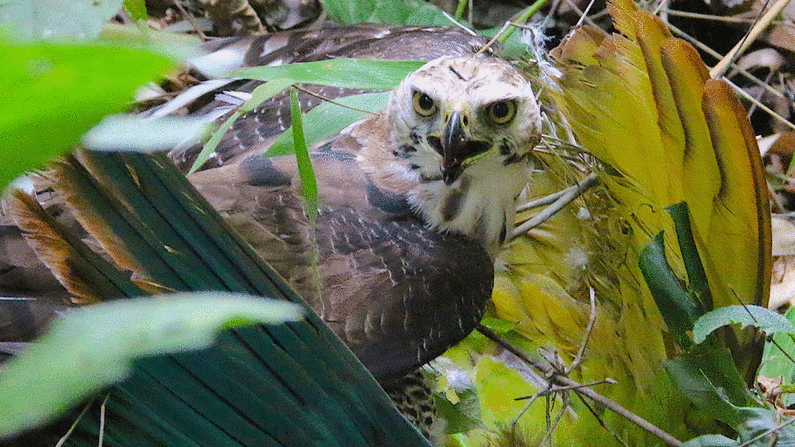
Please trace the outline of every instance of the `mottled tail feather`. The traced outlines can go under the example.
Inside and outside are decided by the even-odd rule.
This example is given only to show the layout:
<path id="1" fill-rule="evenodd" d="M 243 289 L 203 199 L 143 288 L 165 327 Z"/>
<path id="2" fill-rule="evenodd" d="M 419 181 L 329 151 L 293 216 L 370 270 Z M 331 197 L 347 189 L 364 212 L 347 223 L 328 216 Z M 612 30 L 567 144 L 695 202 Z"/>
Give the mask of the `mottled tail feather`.
<path id="1" fill-rule="evenodd" d="M 85 243 L 65 228 L 38 203 L 36 199 L 20 190 L 13 190 L 7 199 L 11 214 L 27 241 L 42 263 L 46 265 L 55 277 L 69 292 L 77 303 L 86 304 L 98 301 L 100 296 L 119 295 L 126 290 L 133 290 L 137 288 L 129 279 L 129 274 L 120 271 L 96 253 Z"/>
<path id="2" fill-rule="evenodd" d="M 435 441 L 443 435 L 444 421 L 438 416 L 435 402 L 431 386 L 431 380 L 424 375 L 422 371 L 418 370 L 394 381 L 381 385 L 385 390 L 398 409 L 428 440 Z"/>

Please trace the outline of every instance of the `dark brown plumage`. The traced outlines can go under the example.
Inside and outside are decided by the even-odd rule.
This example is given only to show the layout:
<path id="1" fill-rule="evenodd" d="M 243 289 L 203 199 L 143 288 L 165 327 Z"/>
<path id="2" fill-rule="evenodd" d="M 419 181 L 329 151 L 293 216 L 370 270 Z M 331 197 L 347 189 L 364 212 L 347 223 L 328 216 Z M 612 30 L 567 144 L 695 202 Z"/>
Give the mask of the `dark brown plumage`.
<path id="1" fill-rule="evenodd" d="M 262 158 L 272 139 L 289 125 L 286 98 L 277 96 L 243 116 L 221 141 L 212 160 L 189 179 L 256 251 L 291 283 L 321 317 L 344 340 L 376 377 L 383 381 L 399 378 L 439 355 L 473 331 L 490 296 L 493 280 L 492 259 L 513 223 L 514 201 L 528 179 L 530 151 L 538 138 L 540 126 L 538 107 L 528 83 L 511 65 L 487 55 L 473 56 L 484 42 L 460 31 L 363 25 L 267 36 L 222 42 L 217 51 L 234 51 L 245 47 L 244 65 L 276 64 L 342 57 L 375 57 L 393 59 L 431 59 L 445 55 L 411 75 L 393 94 L 388 110 L 358 122 L 311 151 L 320 193 L 317 220 L 311 223 L 302 195 L 294 157 Z M 73 276 L 69 267 L 74 250 L 57 248 L 37 220 L 39 212 L 30 213 L 18 202 L 15 216 L 37 252 L 70 293 L 90 303 L 92 286 Z M 148 290 L 169 289 L 161 284 L 150 284 L 114 241 L 112 228 L 92 228 L 92 216 L 82 214 L 81 197 L 67 195 L 69 207 L 114 261 L 131 272 L 134 280 Z M 39 180 L 57 196 L 69 191 L 67 170 L 58 169 Z M 183 170 L 193 164 L 198 146 L 170 154 Z M 222 103 L 212 100 L 191 113 L 207 114 Z M 250 92 L 259 82 L 244 82 L 234 88 Z M 332 97 L 355 92 L 328 90 L 323 94 Z M 303 96 L 307 109 L 314 105 L 315 97 Z M 12 264 L 6 273 L 23 268 Z"/>

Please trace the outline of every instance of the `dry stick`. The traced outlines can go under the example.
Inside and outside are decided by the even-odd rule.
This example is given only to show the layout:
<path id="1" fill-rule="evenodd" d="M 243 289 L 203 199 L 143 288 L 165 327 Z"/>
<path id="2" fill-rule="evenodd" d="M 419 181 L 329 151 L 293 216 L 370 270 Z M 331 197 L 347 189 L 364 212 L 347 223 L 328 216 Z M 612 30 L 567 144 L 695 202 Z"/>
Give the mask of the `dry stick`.
<path id="1" fill-rule="evenodd" d="M 564 207 L 580 196 L 586 190 L 596 185 L 599 181 L 597 175 L 592 173 L 575 185 L 564 190 L 564 194 L 559 197 L 553 204 L 536 215 L 526 221 L 519 226 L 515 228 L 513 232 L 510 236 L 511 239 L 515 238 L 547 220 Z"/>
<path id="2" fill-rule="evenodd" d="M 757 101 L 750 95 L 738 86 L 724 77 L 723 81 L 729 84 L 736 93 L 750 101 L 769 114 L 775 118 L 781 121 L 782 123 L 795 130 L 795 124 L 794 124 L 771 109 L 760 102 Z"/>
<path id="3" fill-rule="evenodd" d="M 718 21 L 730 23 L 744 23 L 753 24 L 757 20 L 749 18 L 721 16 L 689 12 L 666 8 L 665 11 L 668 15 L 714 21 Z M 775 20 L 770 23 L 776 25 L 787 23 L 781 20 Z"/>
<path id="4" fill-rule="evenodd" d="M 750 44 L 754 42 L 759 35 L 773 20 L 789 2 L 791 0 L 777 0 L 769 10 L 762 15 L 761 19 L 753 26 L 745 38 L 736 44 L 734 48 L 716 65 L 710 71 L 710 76 L 715 79 L 722 76 L 731 64 L 741 53 L 745 51 Z"/>
<path id="5" fill-rule="evenodd" d="M 179 0 L 175 0 L 173 2 L 182 15 L 186 18 L 197 33 L 202 41 L 206 41 L 210 39 L 206 36 L 195 21 L 192 15 L 187 12 L 181 4 Z"/>
<path id="6" fill-rule="evenodd" d="M 103 445 L 104 434 L 105 424 L 106 408 L 106 404 L 110 396 L 110 392 L 108 392 L 105 397 L 100 407 L 100 417 L 99 432 L 98 447 L 102 447 Z"/>
<path id="7" fill-rule="evenodd" d="M 361 109 L 343 104 L 337 101 L 323 96 L 309 90 L 301 87 L 297 84 L 293 84 L 292 87 L 296 89 L 306 93 L 319 99 L 323 101 L 328 102 L 341 107 L 360 112 L 365 113 L 372 115 L 376 115 L 378 114 L 367 110 Z"/>
<path id="8" fill-rule="evenodd" d="M 569 405 L 564 405 L 560 410 L 557 415 L 554 421 L 550 425 L 548 422 L 547 432 L 539 443 L 539 445 L 543 445 L 545 441 L 549 442 L 550 447 L 552 446 L 552 434 L 559 424 L 568 406 Z"/>
<path id="9" fill-rule="evenodd" d="M 60 439 L 56 444 L 55 447 L 62 447 L 63 445 L 68 439 L 78 424 L 93 403 L 94 401 L 93 399 L 87 403 L 81 412 L 73 423 L 64 435 Z"/>
<path id="10" fill-rule="evenodd" d="M 602 420 L 600 416 L 596 411 L 581 394 L 575 392 L 575 394 L 582 404 L 588 409 L 599 424 L 603 428 L 607 431 L 619 442 L 625 447 L 629 447 L 626 441 L 619 436 L 615 431 Z"/>
<path id="11" fill-rule="evenodd" d="M 795 418 L 792 418 L 784 423 L 773 428 L 739 445 L 738 447 L 745 447 L 750 445 L 766 436 L 771 434 L 791 424 L 795 423 Z"/>
<path id="12" fill-rule="evenodd" d="M 720 60 L 724 57 L 717 52 L 683 31 L 670 24 L 666 23 L 666 26 L 674 33 L 680 36 L 717 60 Z M 780 99 L 787 99 L 784 94 L 773 88 L 757 77 L 745 69 L 733 63 L 731 67 L 735 69 L 749 80 L 765 90 L 766 91 Z"/>
<path id="13" fill-rule="evenodd" d="M 631 412 L 617 403 L 601 395 L 589 388 L 581 388 L 577 392 L 600 404 L 659 438 L 671 446 L 680 446 L 681 442 L 675 438 L 644 419 Z M 551 375 L 550 380 L 560 385 L 569 386 L 580 386 L 582 385 L 567 377 L 555 374 L 554 368 L 528 356 L 525 352 L 508 342 L 502 339 L 492 330 L 482 325 L 478 325 L 478 331 L 482 334 L 518 357 L 526 363 L 547 375 Z"/>
<path id="14" fill-rule="evenodd" d="M 595 292 L 593 288 L 589 288 L 590 309 L 589 320 L 581 345 L 577 353 L 575 358 L 569 366 L 564 369 L 564 374 L 568 375 L 572 371 L 578 367 L 582 359 L 583 354 L 588 342 L 594 326 L 596 318 L 596 313 Z"/>

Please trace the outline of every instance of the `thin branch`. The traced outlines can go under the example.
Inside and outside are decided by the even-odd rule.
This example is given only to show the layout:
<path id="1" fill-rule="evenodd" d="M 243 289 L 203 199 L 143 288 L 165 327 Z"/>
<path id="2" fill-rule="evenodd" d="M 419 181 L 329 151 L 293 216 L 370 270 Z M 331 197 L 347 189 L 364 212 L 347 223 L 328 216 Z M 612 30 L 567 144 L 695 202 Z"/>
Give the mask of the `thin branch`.
<path id="1" fill-rule="evenodd" d="M 499 38 L 512 24 L 510 21 L 506 21 L 502 27 L 489 42 L 476 52 L 473 58 L 478 56 L 487 50 L 489 50 L 492 45 L 497 42 Z"/>
<path id="2" fill-rule="evenodd" d="M 759 35 L 791 0 L 777 0 L 769 10 L 765 12 L 749 31 L 747 35 L 739 42 L 732 49 L 721 61 L 710 70 L 710 76 L 715 79 L 723 75 L 734 60 L 748 48 L 756 39 Z"/>
<path id="3" fill-rule="evenodd" d="M 596 318 L 597 312 L 595 300 L 595 292 L 593 288 L 589 288 L 590 309 L 589 320 L 581 345 L 577 353 L 575 358 L 569 366 L 564 369 L 566 375 L 578 367 L 580 363 L 594 326 Z"/>
<path id="4" fill-rule="evenodd" d="M 109 391 L 105 397 L 101 405 L 100 410 L 100 417 L 99 432 L 98 447 L 102 447 L 103 443 L 105 428 L 106 404 L 109 398 L 111 393 Z"/>
<path id="5" fill-rule="evenodd" d="M 681 442 L 675 438 L 644 419 L 640 417 L 613 401 L 603 396 L 589 388 L 580 388 L 576 392 L 607 408 L 659 438 L 671 446 L 680 446 Z M 579 383 L 565 376 L 554 374 L 554 370 L 551 366 L 545 365 L 541 362 L 535 359 L 530 358 L 527 353 L 508 342 L 502 339 L 494 332 L 490 329 L 480 324 L 477 329 L 482 334 L 518 357 L 529 365 L 546 374 L 551 374 L 551 381 L 564 386 L 582 386 Z"/>
<path id="6" fill-rule="evenodd" d="M 620 443 L 625 447 L 629 447 L 626 441 L 619 436 L 612 428 L 605 423 L 597 412 L 585 398 L 584 396 L 580 394 L 575 391 L 575 394 L 582 404 L 588 409 L 599 424 L 603 428 L 607 431 Z"/>
<path id="7" fill-rule="evenodd" d="M 722 16 L 689 12 L 667 8 L 663 11 L 671 16 L 675 16 L 713 21 L 732 23 L 741 23 L 752 24 L 756 22 L 756 19 L 752 18 L 747 18 L 727 16 Z M 781 20 L 773 20 L 770 24 L 778 25 L 787 23 Z"/>
<path id="8" fill-rule="evenodd" d="M 596 185 L 599 181 L 595 173 L 591 173 L 577 184 L 564 190 L 564 194 L 559 197 L 554 203 L 536 215 L 526 221 L 516 228 L 514 230 L 510 237 L 512 239 L 517 237 L 525 233 L 531 229 L 544 222 L 550 218 L 564 207 L 576 199 L 585 191 Z"/>
<path id="9" fill-rule="evenodd" d="M 758 106 L 759 108 L 763 110 L 789 127 L 795 130 L 795 124 L 794 124 L 771 109 L 763 104 L 757 101 L 745 91 L 727 79 L 722 79 L 729 84 L 735 91 L 737 93 Z"/>
<path id="10" fill-rule="evenodd" d="M 795 418 L 792 418 L 784 423 L 773 428 L 739 445 L 738 447 L 746 447 L 763 438 L 789 425 L 795 424 Z"/>
<path id="11" fill-rule="evenodd" d="M 74 430 L 90 407 L 94 403 L 93 399 L 87 403 L 81 412 L 73 423 L 67 431 L 59 440 L 54 447 L 62 447 L 71 435 Z"/>
<path id="12" fill-rule="evenodd" d="M 372 115 L 377 115 L 377 113 L 343 104 L 337 101 L 323 96 L 302 87 L 296 84 L 291 86 L 296 89 L 306 93 L 319 99 L 323 101 L 331 103 L 341 107 L 360 112 L 365 113 Z"/>
<path id="13" fill-rule="evenodd" d="M 187 19 L 198 35 L 202 41 L 206 41 L 210 39 L 203 33 L 203 32 L 195 21 L 193 16 L 185 10 L 183 6 L 181 5 L 180 0 L 174 0 L 174 4 L 183 16 Z"/>

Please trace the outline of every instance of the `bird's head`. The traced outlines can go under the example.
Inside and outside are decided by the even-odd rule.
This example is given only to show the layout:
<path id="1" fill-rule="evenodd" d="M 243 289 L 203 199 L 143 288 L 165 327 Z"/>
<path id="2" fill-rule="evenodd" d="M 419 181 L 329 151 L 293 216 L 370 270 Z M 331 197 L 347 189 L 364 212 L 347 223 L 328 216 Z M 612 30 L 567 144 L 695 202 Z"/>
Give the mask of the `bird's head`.
<path id="1" fill-rule="evenodd" d="M 393 93 L 386 112 L 395 156 L 402 162 L 404 173 L 419 184 L 411 194 L 414 207 L 419 210 L 429 224 L 439 229 L 459 232 L 481 241 L 493 255 L 513 224 L 513 212 L 516 197 L 527 182 L 529 156 L 541 137 L 541 113 L 530 84 L 514 66 L 507 62 L 487 56 L 444 57 L 433 60 L 406 78 Z"/>
<path id="2" fill-rule="evenodd" d="M 487 56 L 441 57 L 428 63 L 407 77 L 393 93 L 387 112 L 393 126 L 391 135 L 400 155 L 414 164 L 414 169 L 423 180 L 442 180 L 447 186 L 456 181 L 465 173 L 476 170 L 477 165 L 493 165 L 495 161 L 506 165 L 525 160 L 539 139 L 541 125 L 539 108 L 529 83 L 514 66 L 507 62 Z"/>

